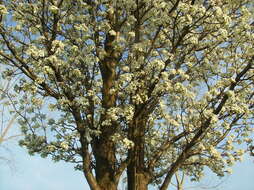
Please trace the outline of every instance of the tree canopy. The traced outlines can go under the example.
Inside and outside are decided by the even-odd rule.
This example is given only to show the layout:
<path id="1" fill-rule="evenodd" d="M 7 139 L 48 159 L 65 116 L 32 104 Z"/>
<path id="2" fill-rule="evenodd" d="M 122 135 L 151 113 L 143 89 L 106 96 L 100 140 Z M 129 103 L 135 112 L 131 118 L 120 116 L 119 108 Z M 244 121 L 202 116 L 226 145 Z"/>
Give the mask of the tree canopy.
<path id="1" fill-rule="evenodd" d="M 44 157 L 50 156 L 55 161 L 62 160 L 76 164 L 75 168 L 82 171 L 92 190 L 116 190 L 121 177 L 126 173 L 128 190 L 146 190 L 149 185 L 157 185 L 159 190 L 166 190 L 169 186 L 172 176 L 179 170 L 196 180 L 202 177 L 204 168 L 208 167 L 219 176 L 223 176 L 236 160 L 240 160 L 245 151 L 238 148 L 237 144 L 251 143 L 249 136 L 253 131 L 254 83 L 254 53 L 253 48 L 254 36 L 253 29 L 252 0 L 74 0 L 2 0 L 0 7 L 1 20 L 0 29 L 0 60 L 5 69 L 2 76 L 16 79 L 15 92 L 11 96 L 15 112 L 19 114 L 19 123 L 24 136 L 20 144 L 26 147 L 31 154 L 37 153 Z"/>

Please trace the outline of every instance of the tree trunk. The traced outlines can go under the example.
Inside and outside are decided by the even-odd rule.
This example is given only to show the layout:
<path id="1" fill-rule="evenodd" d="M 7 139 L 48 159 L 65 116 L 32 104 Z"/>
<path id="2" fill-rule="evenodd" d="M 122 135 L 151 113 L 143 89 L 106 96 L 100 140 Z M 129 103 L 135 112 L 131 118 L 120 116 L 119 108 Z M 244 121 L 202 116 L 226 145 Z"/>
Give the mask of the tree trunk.
<path id="1" fill-rule="evenodd" d="M 144 155 L 144 143 L 145 145 L 144 137 L 146 120 L 144 119 L 137 120 L 130 126 L 129 134 L 129 138 L 134 142 L 134 147 L 128 151 L 128 157 L 131 158 L 131 161 L 127 168 L 128 189 L 129 190 L 147 190 L 148 188 L 149 179 L 149 175 L 146 170 L 145 166 Z"/>
<path id="2" fill-rule="evenodd" d="M 136 167 L 134 165 L 130 165 L 127 170 L 128 180 L 128 190 L 148 190 L 148 181 L 149 181 L 145 171 L 138 171 Z"/>
<path id="3" fill-rule="evenodd" d="M 106 141 L 105 141 L 102 136 L 100 139 L 97 139 L 94 145 L 94 152 L 96 163 L 95 172 L 96 176 L 96 180 L 101 188 L 101 190 L 117 190 L 117 183 L 115 180 L 115 164 L 116 160 L 114 152 L 114 147 L 113 142 L 112 142 L 108 140 Z"/>
<path id="4" fill-rule="evenodd" d="M 95 167 L 96 180 L 101 188 L 101 190 L 117 190 L 118 181 L 115 179 L 116 165 L 115 146 L 111 138 L 113 134 L 114 134 L 116 130 L 115 124 L 113 121 L 110 126 L 101 126 L 101 134 L 99 137 L 95 137 L 94 141 L 92 146 L 96 162 Z M 105 41 L 105 50 L 107 54 L 103 60 L 101 60 L 100 67 L 103 83 L 102 92 L 102 106 L 105 110 L 107 112 L 107 110 L 115 106 L 116 102 L 116 98 L 117 94 L 109 91 L 114 87 L 114 85 L 116 78 L 116 68 L 117 60 L 113 45 L 113 41 L 115 40 L 116 36 L 108 34 Z M 106 112 L 101 115 L 101 121 L 104 121 L 108 117 Z"/>

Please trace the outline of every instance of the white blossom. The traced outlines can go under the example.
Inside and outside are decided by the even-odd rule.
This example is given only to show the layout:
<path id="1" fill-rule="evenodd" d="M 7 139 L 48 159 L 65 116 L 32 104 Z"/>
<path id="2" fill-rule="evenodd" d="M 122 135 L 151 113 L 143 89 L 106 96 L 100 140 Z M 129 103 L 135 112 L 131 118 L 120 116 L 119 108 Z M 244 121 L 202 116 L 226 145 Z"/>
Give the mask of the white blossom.
<path id="1" fill-rule="evenodd" d="M 59 12 L 59 8 L 57 6 L 53 5 L 52 4 L 49 8 L 49 9 L 53 14 L 57 14 Z"/>
<path id="2" fill-rule="evenodd" d="M 14 0 L 10 2 L 3 0 L 0 6 L 1 19 L 0 42 L 1 46 L 0 55 L 4 78 L 15 80 L 15 87 L 10 97 L 13 101 L 13 105 L 20 116 L 20 126 L 23 133 L 21 144 L 26 147 L 31 154 L 38 153 L 44 157 L 50 155 L 54 161 L 62 160 L 74 163 L 81 163 L 77 168 L 83 168 L 87 176 L 94 176 L 97 183 L 97 168 L 101 168 L 99 158 L 107 158 L 113 173 L 125 172 L 125 163 L 143 163 L 152 177 L 149 182 L 160 185 L 167 173 L 174 175 L 175 170 L 169 169 L 175 166 L 187 175 L 198 180 L 203 176 L 204 168 L 208 167 L 218 175 L 223 176 L 234 163 L 242 160 L 246 150 L 241 150 L 242 144 L 252 145 L 253 125 L 253 71 L 252 62 L 254 54 L 253 47 L 254 36 L 252 23 L 253 19 L 251 8 L 254 4 L 251 0 L 238 1 L 234 0 L 185 1 L 143 0 L 141 4 L 134 1 L 115 0 L 75 1 L 44 1 L 43 6 L 41 1 L 26 2 Z M 140 162 L 128 159 L 140 157 Z M 85 158 L 84 167 L 80 161 Z"/>
<path id="3" fill-rule="evenodd" d="M 116 31 L 112 30 L 110 30 L 109 33 L 110 35 L 115 36 L 117 35 Z"/>
<path id="4" fill-rule="evenodd" d="M 60 146 L 64 149 L 67 150 L 68 150 L 69 146 L 67 142 L 61 142 Z"/>

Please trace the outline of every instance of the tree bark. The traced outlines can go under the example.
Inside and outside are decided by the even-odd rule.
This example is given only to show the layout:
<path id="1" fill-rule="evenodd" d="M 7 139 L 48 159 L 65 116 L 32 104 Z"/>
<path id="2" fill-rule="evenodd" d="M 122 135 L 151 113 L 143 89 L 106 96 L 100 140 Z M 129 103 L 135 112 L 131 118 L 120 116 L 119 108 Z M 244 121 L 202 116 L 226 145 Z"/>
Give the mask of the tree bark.
<path id="1" fill-rule="evenodd" d="M 95 144 L 94 145 L 94 149 L 96 164 L 95 170 L 96 176 L 96 180 L 101 188 L 101 190 L 117 190 L 117 183 L 115 180 L 115 169 L 116 171 L 115 164 L 116 160 L 114 152 L 114 145 L 112 141 L 107 140 L 102 137 L 102 138 L 96 140 Z"/>
<path id="2" fill-rule="evenodd" d="M 134 122 L 130 127 L 129 134 L 129 138 L 134 142 L 134 146 L 133 148 L 129 150 L 128 155 L 130 157 L 131 161 L 127 168 L 127 170 L 128 190 L 147 190 L 148 188 L 149 179 L 149 175 L 145 168 L 144 151 L 144 146 L 145 142 L 144 140 L 145 126 L 146 122 L 145 119 L 135 120 Z"/>
<path id="3" fill-rule="evenodd" d="M 132 169 L 134 169 L 134 167 L 130 166 L 128 170 L 128 190 L 148 190 L 148 180 L 145 174 L 144 173 L 136 172 Z"/>

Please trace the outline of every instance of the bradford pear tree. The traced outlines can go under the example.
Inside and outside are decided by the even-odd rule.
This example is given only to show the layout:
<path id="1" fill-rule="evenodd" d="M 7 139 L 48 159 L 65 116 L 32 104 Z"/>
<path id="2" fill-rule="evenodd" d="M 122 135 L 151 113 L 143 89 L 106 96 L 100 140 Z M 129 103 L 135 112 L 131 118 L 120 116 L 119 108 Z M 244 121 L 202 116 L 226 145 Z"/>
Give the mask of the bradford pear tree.
<path id="1" fill-rule="evenodd" d="M 0 8 L 1 15 L 0 36 L 0 57 L 5 69 L 4 76 L 16 79 L 15 91 L 20 98 L 12 101 L 16 111 L 20 116 L 19 123 L 25 138 L 19 142 L 28 149 L 31 154 L 39 153 L 43 158 L 48 156 L 57 161 L 62 160 L 76 164 L 76 168 L 82 171 L 89 185 L 92 190 L 117 190 L 121 177 L 126 175 L 128 190 L 147 190 L 150 184 L 161 190 L 167 190 L 173 176 L 179 171 L 197 180 L 203 175 L 204 168 L 208 167 L 219 176 L 223 176 L 234 162 L 240 160 L 245 151 L 237 148 L 237 144 L 251 143 L 249 136 L 253 130 L 252 126 L 253 110 L 254 53 L 253 46 L 254 37 L 251 10 L 253 0 L 74 0 L 2 0 Z"/>

